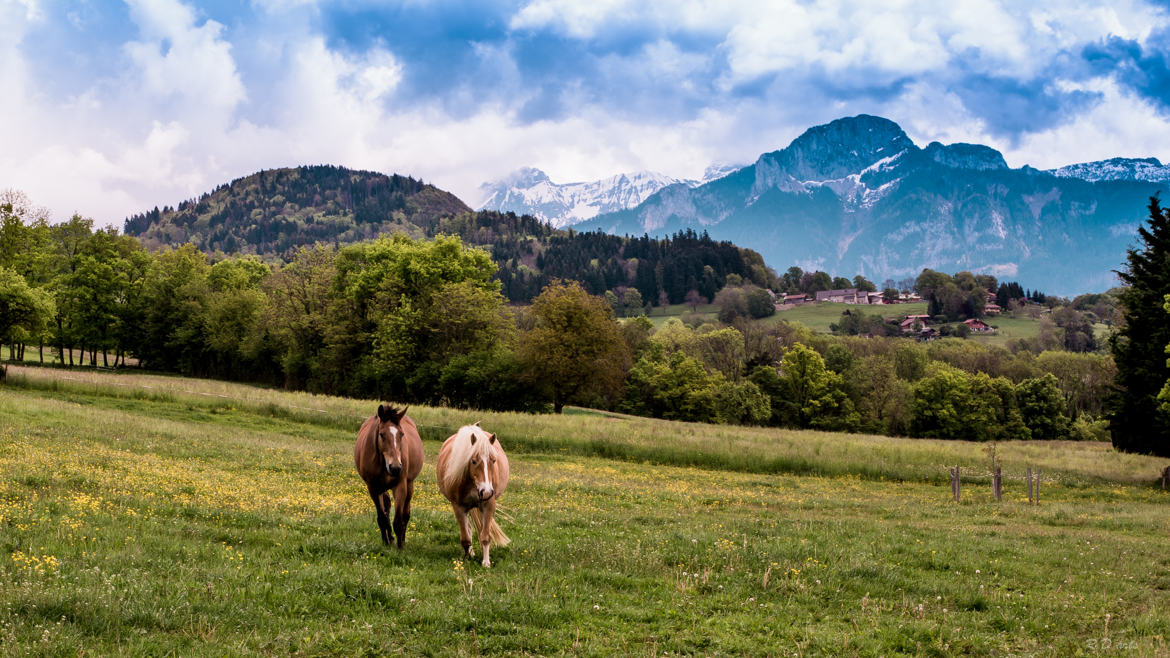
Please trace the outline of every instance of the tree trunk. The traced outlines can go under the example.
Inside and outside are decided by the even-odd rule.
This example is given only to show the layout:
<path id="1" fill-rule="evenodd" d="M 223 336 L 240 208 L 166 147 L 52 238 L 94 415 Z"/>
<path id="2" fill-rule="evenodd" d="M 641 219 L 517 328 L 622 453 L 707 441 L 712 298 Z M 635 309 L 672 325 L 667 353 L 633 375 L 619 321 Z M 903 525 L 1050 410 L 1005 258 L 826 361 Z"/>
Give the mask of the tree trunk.
<path id="1" fill-rule="evenodd" d="M 107 352 L 103 347 L 102 353 L 103 361 L 103 367 L 109 368 Z"/>
<path id="2" fill-rule="evenodd" d="M 73 348 L 71 344 L 68 349 L 69 367 L 73 368 L 74 364 L 73 353 Z"/>
<path id="3" fill-rule="evenodd" d="M 58 330 L 57 334 L 59 355 L 62 367 L 65 363 L 64 342 L 64 335 L 61 318 L 58 314 L 57 319 Z"/>
<path id="4" fill-rule="evenodd" d="M 38 351 L 39 353 L 39 359 L 40 365 L 44 366 L 44 354 L 43 356 L 44 343 L 43 336 L 39 341 Z"/>

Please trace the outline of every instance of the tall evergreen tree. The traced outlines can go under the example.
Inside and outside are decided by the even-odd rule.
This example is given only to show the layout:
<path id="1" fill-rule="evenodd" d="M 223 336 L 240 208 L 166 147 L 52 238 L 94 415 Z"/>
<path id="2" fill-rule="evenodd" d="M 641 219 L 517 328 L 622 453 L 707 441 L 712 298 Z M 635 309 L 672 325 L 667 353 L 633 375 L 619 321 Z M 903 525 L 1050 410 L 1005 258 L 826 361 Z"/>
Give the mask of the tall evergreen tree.
<path id="1" fill-rule="evenodd" d="M 1117 368 L 1116 389 L 1109 402 L 1108 416 L 1114 445 L 1118 450 L 1170 456 L 1170 413 L 1160 408 L 1156 397 L 1170 375 L 1165 350 L 1170 340 L 1170 326 L 1163 308 L 1165 294 L 1170 293 L 1170 210 L 1163 209 L 1156 195 L 1150 199 L 1148 224 L 1138 228 L 1140 243 L 1138 248 L 1128 250 L 1128 267 L 1117 274 L 1128 287 L 1119 295 L 1126 323 L 1111 342 Z"/>

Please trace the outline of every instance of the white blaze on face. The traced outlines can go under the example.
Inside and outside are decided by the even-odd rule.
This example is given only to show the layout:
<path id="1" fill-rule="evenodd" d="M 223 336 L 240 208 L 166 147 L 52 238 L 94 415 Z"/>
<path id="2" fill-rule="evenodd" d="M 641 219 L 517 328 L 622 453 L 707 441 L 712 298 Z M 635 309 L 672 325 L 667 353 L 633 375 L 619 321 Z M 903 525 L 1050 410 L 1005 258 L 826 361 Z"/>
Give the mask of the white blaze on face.
<path id="1" fill-rule="evenodd" d="M 494 490 L 490 477 L 490 474 L 488 466 L 489 458 L 485 458 L 482 463 L 484 476 L 484 484 L 485 490 L 489 492 L 493 492 Z"/>

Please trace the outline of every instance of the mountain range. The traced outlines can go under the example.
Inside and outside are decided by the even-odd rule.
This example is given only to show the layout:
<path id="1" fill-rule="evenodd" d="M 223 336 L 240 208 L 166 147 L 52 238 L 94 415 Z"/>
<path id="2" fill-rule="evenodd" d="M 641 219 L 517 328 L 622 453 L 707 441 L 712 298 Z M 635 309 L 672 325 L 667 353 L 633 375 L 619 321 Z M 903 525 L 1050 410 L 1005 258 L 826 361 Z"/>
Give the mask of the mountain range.
<path id="1" fill-rule="evenodd" d="M 916 276 L 923 268 L 990 273 L 1053 294 L 1069 295 L 1113 288 L 1128 246 L 1133 245 L 1149 196 L 1170 187 L 1170 168 L 1156 159 L 1115 158 L 1043 171 L 1027 166 L 1011 169 L 998 151 L 984 145 L 931 143 L 919 148 L 893 120 L 861 114 L 808 129 L 785 148 L 761 154 L 751 166 L 711 168 L 701 180 L 682 180 L 646 171 L 583 183 L 557 184 L 538 169 L 524 169 L 484 187 L 486 212 L 474 213 L 457 197 L 413 178 L 325 165 L 263 171 L 234 181 L 174 207 L 157 208 L 126 219 L 125 230 L 152 247 L 193 242 L 205 251 L 246 252 L 281 257 L 297 246 L 318 241 L 346 243 L 401 229 L 419 238 L 439 232 L 466 233 L 478 244 L 493 244 L 500 232 L 491 225 L 517 221 L 506 214 L 531 215 L 555 227 L 662 238 L 689 229 L 757 251 L 778 272 L 793 265 L 849 277 L 860 273 L 875 281 Z M 549 234 L 536 223 L 504 229 L 505 233 Z"/>
<path id="2" fill-rule="evenodd" d="M 598 215 L 623 210 L 636 206 L 652 194 L 665 187 L 678 184 L 694 187 L 721 177 L 740 167 L 731 165 L 715 165 L 707 168 L 701 180 L 678 179 L 656 172 L 644 171 L 625 173 L 594 181 L 558 184 L 551 181 L 547 174 L 536 168 L 523 168 L 500 180 L 481 185 L 480 189 L 485 198 L 478 209 L 534 216 L 559 228 L 590 219 Z"/>
<path id="3" fill-rule="evenodd" d="M 1118 284 L 1112 270 L 1119 268 L 1143 218 L 1149 196 L 1170 186 L 1170 169 L 1155 159 L 1114 159 L 1044 171 L 1030 167 L 1010 168 L 998 151 L 984 145 L 931 143 L 919 148 L 895 122 L 880 117 L 858 115 L 808 129 L 785 148 L 762 154 L 753 164 L 701 185 L 673 184 L 664 186 L 636 205 L 571 224 L 576 230 L 662 237 L 687 227 L 757 250 L 769 265 L 781 271 L 791 265 L 849 276 L 859 273 L 876 280 L 916 276 L 924 267 L 949 272 L 968 270 L 1021 281 L 1045 292 L 1066 295 L 1107 289 Z"/>

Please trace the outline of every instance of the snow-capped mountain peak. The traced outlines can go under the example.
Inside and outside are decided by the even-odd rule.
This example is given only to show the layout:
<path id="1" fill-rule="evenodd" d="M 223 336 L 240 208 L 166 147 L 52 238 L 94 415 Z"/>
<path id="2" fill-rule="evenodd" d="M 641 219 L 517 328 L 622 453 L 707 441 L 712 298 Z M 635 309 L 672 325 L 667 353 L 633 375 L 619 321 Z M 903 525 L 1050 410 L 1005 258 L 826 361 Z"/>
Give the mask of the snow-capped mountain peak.
<path id="1" fill-rule="evenodd" d="M 481 189 L 485 194 L 485 199 L 478 209 L 531 215 L 546 221 L 559 228 L 592 218 L 600 214 L 634 208 L 652 194 L 670 185 L 681 184 L 692 186 L 701 182 L 677 179 L 657 172 L 643 171 L 624 173 L 593 181 L 569 183 L 554 183 L 542 170 L 531 168 L 523 168 L 498 181 L 482 184 Z"/>
<path id="2" fill-rule="evenodd" d="M 1118 157 L 1105 160 L 1075 164 L 1049 170 L 1055 176 L 1069 178 L 1077 178 L 1093 182 L 1111 180 L 1131 180 L 1157 182 L 1170 182 L 1170 165 L 1164 165 L 1156 158 L 1126 158 Z"/>

